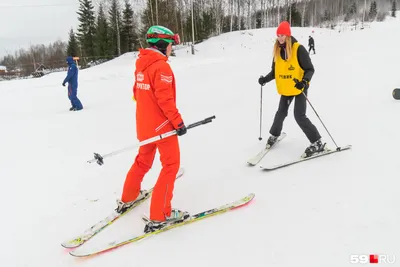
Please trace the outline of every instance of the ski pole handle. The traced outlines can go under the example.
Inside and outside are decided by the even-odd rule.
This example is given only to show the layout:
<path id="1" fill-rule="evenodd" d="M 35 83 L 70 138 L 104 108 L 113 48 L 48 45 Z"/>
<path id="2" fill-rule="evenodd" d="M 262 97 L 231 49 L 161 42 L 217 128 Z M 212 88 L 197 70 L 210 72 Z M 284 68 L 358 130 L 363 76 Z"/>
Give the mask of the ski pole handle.
<path id="1" fill-rule="evenodd" d="M 209 117 L 203 120 L 199 121 L 195 123 L 193 123 L 188 126 L 187 125 L 187 129 L 193 128 L 198 126 L 212 122 L 212 120 L 216 118 L 215 114 L 214 116 Z"/>

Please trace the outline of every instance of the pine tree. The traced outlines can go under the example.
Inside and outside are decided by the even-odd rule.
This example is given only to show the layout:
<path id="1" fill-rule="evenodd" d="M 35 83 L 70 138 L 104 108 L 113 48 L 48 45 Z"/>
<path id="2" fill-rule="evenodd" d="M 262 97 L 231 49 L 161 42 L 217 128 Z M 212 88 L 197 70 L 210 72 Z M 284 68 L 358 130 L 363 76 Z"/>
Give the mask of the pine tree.
<path id="1" fill-rule="evenodd" d="M 134 13 L 131 5 L 128 0 L 125 0 L 125 7 L 123 11 L 122 29 L 121 32 L 121 47 L 122 53 L 134 51 L 135 47 L 137 43 L 137 35 L 135 31 L 134 24 Z"/>
<path id="2" fill-rule="evenodd" d="M 396 0 L 393 0 L 392 5 L 392 7 L 391 12 L 392 10 L 391 15 L 392 17 L 396 17 Z"/>
<path id="3" fill-rule="evenodd" d="M 377 14 L 377 5 L 376 1 L 374 1 L 370 3 L 369 17 L 372 21 L 373 20 L 376 18 Z"/>
<path id="4" fill-rule="evenodd" d="M 146 32 L 149 27 L 156 24 L 155 21 L 155 16 L 153 11 L 154 7 L 154 0 L 147 0 L 146 3 L 146 7 L 142 14 L 141 18 L 142 22 L 142 30 L 144 34 L 140 34 L 143 36 Z"/>
<path id="5" fill-rule="evenodd" d="M 214 15 L 211 9 L 205 9 L 201 14 L 198 19 L 199 26 L 197 32 L 197 37 L 199 41 L 201 41 L 208 38 L 213 35 L 213 31 L 215 28 L 215 19 L 213 15 Z"/>
<path id="6" fill-rule="evenodd" d="M 289 10 L 289 7 L 287 10 L 286 16 L 286 20 L 289 21 L 290 15 L 290 9 L 291 11 L 291 25 L 294 26 L 301 26 L 301 15 L 298 11 L 296 7 L 296 3 L 292 3 Z"/>
<path id="7" fill-rule="evenodd" d="M 81 47 L 83 60 L 84 64 L 86 62 L 85 58 L 93 58 L 95 55 L 95 36 L 96 28 L 95 24 L 94 7 L 91 0 L 79 0 L 80 4 L 79 12 L 78 10 L 77 14 L 79 15 L 78 19 L 80 23 L 78 27 L 78 31 L 77 36 Z"/>
<path id="8" fill-rule="evenodd" d="M 322 17 L 322 21 L 324 22 L 332 20 L 331 19 L 331 15 L 327 9 L 326 8 Z"/>
<path id="9" fill-rule="evenodd" d="M 96 45 L 96 53 L 100 58 L 104 58 L 104 59 L 109 57 L 109 27 L 105 13 L 103 4 L 100 4 L 97 18 L 96 39 L 97 40 Z"/>
<path id="10" fill-rule="evenodd" d="M 121 43 L 120 45 L 121 39 L 121 29 L 122 25 L 120 12 L 120 8 L 118 2 L 118 0 L 112 0 L 111 5 L 111 7 L 109 11 L 109 22 L 110 26 L 109 35 L 110 39 L 109 48 L 110 54 L 113 56 L 117 55 L 117 56 L 121 55 Z"/>
<path id="11" fill-rule="evenodd" d="M 349 7 L 346 13 L 345 20 L 346 21 L 348 21 L 356 17 L 357 11 L 357 6 L 355 2 L 353 2 Z"/>
<path id="12" fill-rule="evenodd" d="M 177 5 L 176 1 L 166 0 L 146 0 L 146 7 L 142 14 L 141 19 L 142 29 L 139 36 L 145 36 L 147 31 L 151 26 L 156 24 L 164 26 L 168 28 L 175 33 L 179 33 L 180 31 L 179 14 Z M 199 14 L 202 11 L 198 9 L 197 10 Z M 197 5 L 195 4 L 195 10 Z M 188 15 L 190 16 L 190 12 Z"/>
<path id="13" fill-rule="evenodd" d="M 357 12 L 357 6 L 355 2 L 353 2 L 350 8 L 349 12 L 351 15 L 355 15 Z"/>
<path id="14" fill-rule="evenodd" d="M 69 39 L 67 47 L 67 51 L 66 51 L 68 56 L 72 56 L 75 57 L 79 55 L 78 50 L 78 43 L 74 32 L 72 28 L 71 29 L 69 33 Z"/>

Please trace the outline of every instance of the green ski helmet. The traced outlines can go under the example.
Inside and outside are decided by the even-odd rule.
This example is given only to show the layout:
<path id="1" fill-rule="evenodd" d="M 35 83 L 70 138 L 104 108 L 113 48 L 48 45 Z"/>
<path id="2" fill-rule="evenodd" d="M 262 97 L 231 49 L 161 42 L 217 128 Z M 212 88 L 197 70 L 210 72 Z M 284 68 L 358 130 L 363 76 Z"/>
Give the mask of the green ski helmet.
<path id="1" fill-rule="evenodd" d="M 151 26 L 148 30 L 146 35 L 146 39 L 147 43 L 156 44 L 156 45 L 162 43 L 167 43 L 166 45 L 167 47 L 170 42 L 174 45 L 176 45 L 180 44 L 180 39 L 179 34 L 175 34 L 169 29 L 163 26 L 155 25 L 156 26 Z"/>

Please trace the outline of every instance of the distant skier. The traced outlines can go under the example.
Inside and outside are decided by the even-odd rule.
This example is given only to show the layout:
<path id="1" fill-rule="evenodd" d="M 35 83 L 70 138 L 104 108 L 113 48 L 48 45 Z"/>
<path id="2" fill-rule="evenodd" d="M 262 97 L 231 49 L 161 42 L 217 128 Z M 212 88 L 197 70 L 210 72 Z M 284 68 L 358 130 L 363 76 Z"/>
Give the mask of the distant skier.
<path id="1" fill-rule="evenodd" d="M 308 52 L 309 54 L 312 49 L 315 55 L 315 44 L 314 40 L 310 35 L 309 38 L 308 44 L 309 48 Z"/>
<path id="2" fill-rule="evenodd" d="M 69 67 L 68 69 L 67 76 L 64 80 L 62 84 L 64 87 L 67 82 L 68 82 L 68 96 L 70 100 L 72 106 L 69 111 L 78 111 L 82 109 L 83 109 L 82 102 L 78 99 L 77 95 L 78 83 L 78 69 L 74 61 L 73 57 L 69 56 L 68 56 L 66 60 L 67 63 Z"/>
<path id="3" fill-rule="evenodd" d="M 136 102 L 136 124 L 137 136 L 140 141 L 177 129 L 177 134 L 140 147 L 134 163 L 127 174 L 123 189 L 121 200 L 117 200 L 118 207 L 116 211 L 121 213 L 145 197 L 147 193 L 141 189 L 141 183 L 145 175 L 152 166 L 158 148 L 162 164 L 162 169 L 154 188 L 150 206 L 150 221 L 146 224 L 144 232 L 150 232 L 160 229 L 177 220 L 182 220 L 187 213 L 171 207 L 175 180 L 180 167 L 180 151 L 178 137 L 188 132 L 176 105 L 176 91 L 174 74 L 170 66 L 167 62 L 168 58 L 171 54 L 173 44 L 180 44 L 179 35 L 162 26 L 151 26 L 147 32 L 146 40 L 150 47 L 146 49 L 141 49 L 136 63 L 135 80 L 133 91 Z"/>
<path id="4" fill-rule="evenodd" d="M 281 134 L 283 123 L 288 113 L 288 109 L 293 99 L 295 99 L 294 116 L 296 121 L 310 142 L 310 146 L 306 148 L 304 156 L 307 157 L 324 150 L 325 144 L 322 143 L 320 134 L 317 129 L 308 118 L 306 115 L 306 108 L 307 104 L 306 99 L 307 92 L 312 77 L 314 73 L 314 68 L 309 55 L 305 47 L 298 43 L 296 39 L 291 34 L 290 24 L 284 20 L 277 29 L 277 39 L 274 46 L 274 57 L 270 73 L 265 76 L 261 76 L 258 81 L 260 85 L 264 86 L 267 83 L 275 79 L 278 93 L 281 95 L 279 106 L 275 116 L 274 121 L 270 130 L 271 135 L 267 142 L 267 146 L 272 146 Z"/>

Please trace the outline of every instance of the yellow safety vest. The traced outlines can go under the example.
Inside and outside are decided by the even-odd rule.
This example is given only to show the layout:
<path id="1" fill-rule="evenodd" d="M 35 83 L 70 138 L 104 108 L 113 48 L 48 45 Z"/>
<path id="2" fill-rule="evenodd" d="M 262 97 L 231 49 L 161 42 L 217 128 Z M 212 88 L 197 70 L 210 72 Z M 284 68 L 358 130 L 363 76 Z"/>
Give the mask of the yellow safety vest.
<path id="1" fill-rule="evenodd" d="M 304 71 L 300 66 L 298 62 L 297 56 L 298 48 L 300 44 L 295 42 L 292 47 L 292 55 L 291 59 L 286 61 L 281 58 L 283 57 L 278 56 L 275 62 L 275 78 L 278 94 L 286 96 L 292 96 L 299 95 L 302 91 L 294 87 L 295 83 L 292 79 L 296 78 L 300 81 L 303 79 Z"/>

